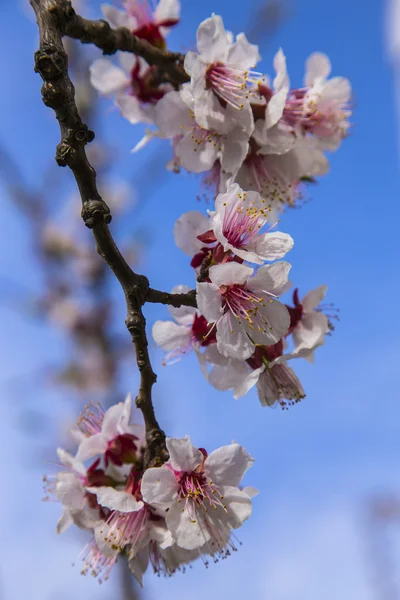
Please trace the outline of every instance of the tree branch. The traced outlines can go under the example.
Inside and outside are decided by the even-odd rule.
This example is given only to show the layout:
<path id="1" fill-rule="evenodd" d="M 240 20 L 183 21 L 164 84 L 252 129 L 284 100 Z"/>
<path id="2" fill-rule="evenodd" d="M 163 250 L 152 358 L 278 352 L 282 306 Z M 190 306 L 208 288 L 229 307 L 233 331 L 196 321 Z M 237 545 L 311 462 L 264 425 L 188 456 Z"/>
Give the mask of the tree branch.
<path id="1" fill-rule="evenodd" d="M 62 34 L 75 39 L 79 39 L 83 43 L 92 43 L 102 50 L 105 55 L 115 54 L 118 50 L 132 53 L 145 59 L 148 64 L 162 67 L 163 72 L 168 74 L 168 78 L 176 84 L 180 84 L 190 80 L 183 67 L 184 55 L 157 48 L 145 40 L 137 37 L 126 27 L 120 27 L 116 29 L 112 29 L 106 20 L 92 20 L 86 19 L 77 14 L 71 4 L 70 0 L 54 0 L 49 3 L 48 9 L 57 20 L 58 29 Z"/>
<path id="2" fill-rule="evenodd" d="M 145 460 L 147 466 L 163 463 L 168 456 L 165 444 L 165 436 L 156 419 L 152 402 L 152 387 L 156 380 L 150 361 L 142 306 L 146 301 L 168 303 L 177 306 L 184 304 L 195 306 L 195 299 L 192 292 L 186 295 L 175 295 L 151 290 L 147 278 L 132 271 L 120 252 L 110 232 L 108 225 L 111 220 L 110 210 L 99 194 L 96 184 L 96 173 L 86 157 L 85 145 L 94 139 L 94 134 L 81 120 L 75 101 L 75 90 L 68 74 L 68 60 L 62 44 L 62 31 L 59 26 L 59 13 L 71 4 L 65 0 L 29 0 L 36 14 L 40 35 L 40 48 L 35 54 L 35 69 L 43 78 L 42 97 L 44 104 L 54 110 L 60 126 L 61 140 L 56 149 L 56 161 L 61 166 L 67 166 L 72 170 L 79 189 L 82 201 L 82 217 L 87 227 L 92 229 L 96 244 L 96 249 L 116 276 L 125 295 L 127 310 L 126 325 L 130 333 L 135 348 L 137 364 L 140 374 L 140 385 L 136 403 L 143 413 L 146 430 L 147 452 Z"/>

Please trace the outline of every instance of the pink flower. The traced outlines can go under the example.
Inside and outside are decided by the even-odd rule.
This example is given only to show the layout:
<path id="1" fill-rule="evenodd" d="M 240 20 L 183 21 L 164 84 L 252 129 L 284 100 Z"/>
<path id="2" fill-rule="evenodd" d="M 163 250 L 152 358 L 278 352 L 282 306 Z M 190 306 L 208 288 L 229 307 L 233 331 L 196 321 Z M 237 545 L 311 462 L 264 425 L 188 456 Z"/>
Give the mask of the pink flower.
<path id="1" fill-rule="evenodd" d="M 197 283 L 197 301 L 199 309 L 209 323 L 215 322 L 218 351 L 225 356 L 244 360 L 252 356 L 256 344 L 267 345 L 276 343 L 288 332 L 290 320 L 287 308 L 277 300 L 278 295 L 287 288 L 290 264 L 284 261 L 261 267 L 253 277 L 253 269 L 244 265 L 233 262 L 212 266 L 209 271 L 210 283 Z"/>
<path id="2" fill-rule="evenodd" d="M 141 489 L 144 500 L 154 506 L 158 506 L 168 510 L 165 517 L 167 526 L 175 539 L 178 546 L 187 550 L 192 550 L 206 546 L 209 554 L 215 554 L 215 547 L 220 553 L 229 545 L 230 531 L 241 526 L 251 513 L 251 501 L 249 496 L 238 487 L 245 472 L 253 463 L 252 457 L 237 443 L 217 449 L 208 456 L 207 451 L 193 447 L 188 436 L 182 439 L 174 438 L 167 438 L 167 446 L 170 458 L 162 467 L 147 469 L 143 475 Z"/>
<path id="3" fill-rule="evenodd" d="M 270 211 L 267 200 L 263 198 L 256 192 L 246 192 L 241 189 L 238 184 L 230 184 L 226 193 L 218 195 L 215 201 L 215 211 L 210 213 L 210 225 L 218 242 L 222 245 L 225 252 L 229 251 L 244 260 L 261 264 L 265 261 L 272 261 L 283 257 L 293 246 L 294 242 L 290 235 L 278 232 L 260 234 L 260 230 L 267 221 Z"/>
<path id="4" fill-rule="evenodd" d="M 101 7 L 104 16 L 113 27 L 127 27 L 138 37 L 146 40 L 153 45 L 161 48 L 165 48 L 165 37 L 168 33 L 170 28 L 179 22 L 180 8 L 179 0 L 160 0 L 155 11 L 148 0 L 123 0 L 124 10 L 121 10 L 111 5 L 106 4 Z"/>
<path id="5" fill-rule="evenodd" d="M 109 461 L 120 466 L 124 463 L 134 462 L 136 455 L 138 436 L 133 433 L 137 429 L 129 423 L 131 414 L 131 399 L 129 394 L 125 401 L 112 406 L 105 413 L 101 406 L 88 406 L 82 413 L 77 423 L 78 435 L 80 431 L 81 439 L 76 456 L 77 460 L 84 461 L 99 454 L 104 454 L 105 463 L 107 467 Z"/>

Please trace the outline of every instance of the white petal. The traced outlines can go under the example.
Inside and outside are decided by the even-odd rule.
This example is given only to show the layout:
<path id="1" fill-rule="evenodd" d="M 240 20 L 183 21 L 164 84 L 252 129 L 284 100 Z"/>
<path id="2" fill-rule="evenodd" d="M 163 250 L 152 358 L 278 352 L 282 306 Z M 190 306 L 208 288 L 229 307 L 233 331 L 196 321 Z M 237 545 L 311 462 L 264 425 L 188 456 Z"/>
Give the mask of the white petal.
<path id="1" fill-rule="evenodd" d="M 128 94 L 118 94 L 116 98 L 115 102 L 119 109 L 123 117 L 127 119 L 131 124 L 144 123 L 152 123 L 153 121 L 150 110 L 146 111 L 141 107 L 140 103 L 136 97 Z"/>
<path id="2" fill-rule="evenodd" d="M 252 486 L 245 486 L 242 491 L 248 496 L 249 496 L 250 499 L 256 496 L 260 493 L 258 489 Z"/>
<path id="3" fill-rule="evenodd" d="M 328 318 L 323 313 L 313 312 L 314 313 L 305 314 L 302 319 L 292 333 L 293 339 L 297 350 L 305 348 L 314 349 L 315 347 L 323 344 L 325 335 L 329 332 L 329 327 Z"/>
<path id="4" fill-rule="evenodd" d="M 148 548 L 139 551 L 136 556 L 128 561 L 128 565 L 131 572 L 141 587 L 143 586 L 143 576 L 148 566 L 149 560 L 149 552 Z"/>
<path id="5" fill-rule="evenodd" d="M 284 89 L 289 90 L 289 80 L 287 75 L 286 62 L 286 58 L 282 50 L 283 49 L 279 49 L 274 58 L 273 62 L 275 71 L 277 73 L 273 83 L 274 89 L 277 92 Z"/>
<path id="6" fill-rule="evenodd" d="M 121 413 L 120 420 L 118 424 L 118 429 L 119 433 L 123 434 L 124 433 L 128 433 L 128 429 L 131 416 L 132 404 L 131 394 L 128 394 L 125 400 L 122 412 Z"/>
<path id="7" fill-rule="evenodd" d="M 182 505 L 175 502 L 166 515 L 166 523 L 177 543 L 182 548 L 188 550 L 192 550 L 200 547 L 210 540 L 211 536 L 208 530 L 205 528 L 201 519 L 201 515 L 196 519 L 192 518 L 193 514 L 189 514 L 188 508 L 181 508 Z"/>
<path id="8" fill-rule="evenodd" d="M 63 513 L 62 515 L 59 519 L 56 526 L 56 533 L 59 534 L 64 532 L 73 524 L 73 520 L 71 516 L 70 510 L 66 507 L 64 507 Z"/>
<path id="9" fill-rule="evenodd" d="M 79 446 L 76 457 L 79 461 L 84 461 L 95 456 L 99 454 L 103 454 L 107 447 L 107 439 L 102 433 L 98 433 L 91 436 L 83 440 Z"/>
<path id="10" fill-rule="evenodd" d="M 191 346 L 191 329 L 185 326 L 179 325 L 171 321 L 158 321 L 153 325 L 152 334 L 154 339 L 157 345 L 158 345 L 165 351 L 178 350 L 182 350 L 182 353 Z"/>
<path id="11" fill-rule="evenodd" d="M 212 323 L 218 320 L 221 316 L 223 312 L 221 304 L 221 296 L 219 287 L 211 283 L 204 282 L 200 283 L 197 283 L 196 292 L 197 303 L 199 310 L 209 323 Z"/>
<path id="12" fill-rule="evenodd" d="M 160 0 L 156 8 L 154 15 L 156 24 L 162 21 L 176 19 L 178 20 L 180 15 L 180 4 L 179 0 Z"/>
<path id="13" fill-rule="evenodd" d="M 307 293 L 302 299 L 301 303 L 305 312 L 309 312 L 313 310 L 321 303 L 325 296 L 328 288 L 326 285 L 322 285 L 317 288 Z"/>
<path id="14" fill-rule="evenodd" d="M 209 63 L 218 61 L 225 62 L 227 58 L 230 47 L 230 43 L 229 38 L 225 30 L 222 18 L 218 15 L 213 15 L 213 16 L 203 21 L 199 26 L 197 32 L 197 47 L 202 59 Z"/>
<path id="15" fill-rule="evenodd" d="M 178 490 L 178 485 L 173 472 L 165 467 L 149 468 L 144 472 L 141 483 L 141 491 L 144 501 L 150 505 L 155 504 L 155 505 L 169 507 Z"/>
<path id="16" fill-rule="evenodd" d="M 249 146 L 249 136 L 247 132 L 239 129 L 235 129 L 227 135 L 223 148 L 221 163 L 222 169 L 226 172 L 235 174 L 240 168 L 247 155 Z"/>
<path id="17" fill-rule="evenodd" d="M 199 465 L 203 462 L 203 454 L 195 447 L 191 444 L 189 436 L 185 436 L 184 438 L 166 438 L 166 444 L 170 457 L 169 462 L 175 471 L 184 471 L 190 474 Z"/>
<path id="18" fill-rule="evenodd" d="M 131 30 L 135 29 L 137 24 L 136 19 L 129 15 L 127 13 L 125 10 L 121 10 L 112 5 L 106 4 L 101 4 L 101 10 L 105 19 L 106 19 L 113 28 L 126 27 Z"/>
<path id="19" fill-rule="evenodd" d="M 232 261 L 232 262 L 212 266 L 209 270 L 209 276 L 212 283 L 219 286 L 222 285 L 230 285 L 235 283 L 240 284 L 245 284 L 254 271 L 251 267 Z"/>
<path id="20" fill-rule="evenodd" d="M 268 291 L 274 294 L 279 295 L 281 288 L 287 284 L 289 272 L 291 268 L 290 264 L 284 261 L 280 261 L 271 265 L 266 265 L 260 268 L 254 276 L 248 282 L 248 288 L 254 290 L 263 290 Z"/>
<path id="21" fill-rule="evenodd" d="M 201 249 L 204 245 L 204 243 L 197 239 L 197 236 L 207 231 L 210 227 L 209 221 L 207 217 L 198 211 L 190 211 L 185 213 L 175 222 L 174 229 L 174 233 L 175 245 L 186 254 L 191 257 Z"/>
<path id="22" fill-rule="evenodd" d="M 239 33 L 236 38 L 236 41 L 231 48 L 227 60 L 227 64 L 237 68 L 246 69 L 254 69 L 256 65 L 261 59 L 258 46 L 249 43 L 244 33 Z"/>
<path id="23" fill-rule="evenodd" d="M 113 439 L 117 435 L 119 434 L 118 426 L 125 413 L 125 402 L 120 402 L 114 405 L 113 405 L 105 412 L 102 424 L 102 433 L 107 440 Z"/>
<path id="24" fill-rule="evenodd" d="M 268 300 L 268 298 L 260 311 L 267 322 L 269 326 L 265 326 L 265 331 L 260 332 L 255 328 L 252 334 L 253 341 L 258 344 L 269 345 L 276 343 L 287 334 L 290 324 L 290 315 L 285 305 L 276 300 Z"/>
<path id="25" fill-rule="evenodd" d="M 137 501 L 133 495 L 123 491 L 119 491 L 107 486 L 96 487 L 88 488 L 90 492 L 96 495 L 98 502 L 101 506 L 125 513 L 136 512 L 143 507 L 143 502 Z"/>
<path id="26" fill-rule="evenodd" d="M 331 71 L 331 65 L 328 57 L 324 54 L 315 52 L 306 60 L 306 64 L 305 87 L 311 87 L 317 79 L 326 79 L 329 75 Z"/>
<path id="27" fill-rule="evenodd" d="M 247 373 L 247 374 L 234 389 L 234 393 L 233 395 L 236 400 L 247 394 L 249 390 L 253 388 L 257 383 L 259 379 L 260 375 L 265 369 L 264 364 L 262 367 L 253 370 Z"/>
<path id="28" fill-rule="evenodd" d="M 208 381 L 218 390 L 223 391 L 236 388 L 236 387 L 241 385 L 243 378 L 249 374 L 249 369 L 246 362 L 232 359 L 227 361 L 227 364 L 223 365 L 215 365 L 209 374 Z M 225 360 L 227 360 L 224 356 Z"/>
<path id="29" fill-rule="evenodd" d="M 280 232 L 272 232 L 258 235 L 254 243 L 247 244 L 246 249 L 255 253 L 263 260 L 271 261 L 282 258 L 287 252 L 291 250 L 294 244 L 293 238 L 288 234 Z"/>
<path id="30" fill-rule="evenodd" d="M 58 472 L 56 478 L 55 492 L 58 499 L 61 503 L 70 508 L 78 509 L 82 509 L 86 507 L 85 493 L 85 489 L 81 482 L 73 473 L 65 472 Z"/>
<path id="31" fill-rule="evenodd" d="M 219 352 L 225 356 L 243 360 L 250 358 L 254 351 L 254 345 L 248 336 L 246 332 L 248 328 L 242 322 L 240 323 L 231 315 L 226 314 L 217 322 L 217 347 Z"/>
<path id="32" fill-rule="evenodd" d="M 191 117 L 190 110 L 183 100 L 180 92 L 172 91 L 164 95 L 157 103 L 154 112 L 154 120 L 156 125 L 160 130 L 163 136 L 170 138 L 182 134 L 184 128 L 189 127 L 193 127 L 195 118 Z"/>
<path id="33" fill-rule="evenodd" d="M 218 153 L 218 146 L 211 141 L 205 141 L 198 145 L 192 138 L 193 133 L 189 132 L 176 144 L 175 149 L 176 156 L 180 159 L 181 164 L 188 172 L 199 173 L 209 171 L 214 164 Z"/>
<path id="34" fill-rule="evenodd" d="M 242 446 L 236 443 L 233 443 L 214 450 L 207 458 L 204 465 L 206 474 L 216 485 L 231 486 L 238 486 L 248 468 L 253 465 L 254 460 Z"/>
<path id="35" fill-rule="evenodd" d="M 71 456 L 71 454 L 60 448 L 57 449 L 57 454 L 59 458 L 63 465 L 65 465 L 69 469 L 76 472 L 86 476 L 86 469 L 79 458 Z"/>
<path id="36" fill-rule="evenodd" d="M 221 487 L 221 492 L 224 498 L 224 502 L 227 507 L 227 514 L 225 518 L 231 528 L 235 529 L 239 527 L 250 517 L 252 510 L 252 504 L 248 495 L 235 487 Z"/>
<path id="37" fill-rule="evenodd" d="M 111 94 L 119 92 L 127 88 L 130 82 L 129 78 L 121 68 L 115 66 L 110 60 L 101 58 L 94 61 L 90 67 L 90 80 L 92 85 L 102 94 Z"/>

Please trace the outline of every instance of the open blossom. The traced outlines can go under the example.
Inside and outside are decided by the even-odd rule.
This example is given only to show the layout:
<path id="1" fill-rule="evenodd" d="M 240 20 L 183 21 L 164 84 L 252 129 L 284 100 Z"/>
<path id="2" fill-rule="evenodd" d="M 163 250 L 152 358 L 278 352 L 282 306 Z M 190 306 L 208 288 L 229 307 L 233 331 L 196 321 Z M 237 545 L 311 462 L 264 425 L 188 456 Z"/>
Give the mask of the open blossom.
<path id="1" fill-rule="evenodd" d="M 153 84 L 154 72 L 153 67 L 148 67 L 144 60 L 127 53 L 119 53 L 121 67 L 115 66 L 111 60 L 103 58 L 95 60 L 90 67 L 90 79 L 94 88 L 101 94 L 115 96 L 115 103 L 124 117 L 132 124 L 141 123 L 152 123 L 154 118 L 154 109 L 156 104 L 171 87 L 166 84 L 157 85 Z"/>
<path id="2" fill-rule="evenodd" d="M 154 10 L 149 1 L 150 0 L 123 0 L 124 11 L 111 5 L 103 4 L 101 8 L 104 16 L 113 28 L 124 27 L 129 28 L 135 36 L 144 39 L 153 45 L 163 49 L 165 46 L 165 37 L 168 33 L 170 28 L 179 22 L 180 10 L 180 4 L 179 0 L 160 0 Z"/>
<path id="3" fill-rule="evenodd" d="M 249 44 L 244 34 L 239 34 L 233 43 L 231 35 L 226 31 L 221 17 L 216 14 L 201 23 L 197 31 L 197 45 L 198 53 L 189 51 L 185 58 L 184 68 L 191 77 L 191 89 L 194 100 L 194 113 L 198 122 L 207 127 L 207 121 L 203 108 L 206 96 L 213 93 L 224 102 L 239 110 L 249 107 L 249 95 L 253 93 L 248 84 L 258 83 L 262 78 L 261 74 L 251 71 L 260 59 L 257 46 Z"/>
<path id="4" fill-rule="evenodd" d="M 332 69 L 328 57 L 320 53 L 313 53 L 306 62 L 305 87 L 291 90 L 286 87 L 286 97 L 282 103 L 284 94 L 279 99 L 279 110 L 276 110 L 275 94 L 270 90 L 271 98 L 267 103 L 264 120 L 257 120 L 254 135 L 257 142 L 266 148 L 272 153 L 284 153 L 296 144 L 298 139 L 306 135 L 312 135 L 322 150 L 335 150 L 347 135 L 351 113 L 349 106 L 351 98 L 351 87 L 349 82 L 346 78 L 338 77 L 327 79 Z M 273 112 L 274 118 L 270 118 L 270 102 L 274 102 Z M 264 87 L 262 91 L 268 98 L 268 88 Z"/>
<path id="5" fill-rule="evenodd" d="M 197 302 L 200 311 L 209 323 L 215 322 L 218 351 L 225 356 L 240 359 L 247 359 L 252 355 L 256 344 L 267 345 L 276 343 L 288 332 L 290 321 L 289 313 L 286 307 L 277 300 L 278 295 L 287 289 L 288 283 L 288 275 L 291 265 L 283 261 L 261 267 L 253 277 L 253 269 L 244 265 L 233 262 L 212 266 L 209 271 L 210 282 L 197 283 Z"/>
<path id="6" fill-rule="evenodd" d="M 207 354 L 207 358 L 213 366 L 208 376 L 209 382 L 217 389 L 223 391 L 232 389 L 234 398 L 240 398 L 256 385 L 259 398 L 262 406 L 272 406 L 279 403 L 283 408 L 298 402 L 306 396 L 300 381 L 293 370 L 286 362 L 291 358 L 306 358 L 313 352 L 314 348 L 301 350 L 288 354 L 283 354 L 283 340 L 271 346 L 257 346 L 252 356 L 246 361 L 240 361 L 236 359 L 227 359 L 216 352 L 214 347 Z"/>
<path id="7" fill-rule="evenodd" d="M 158 321 L 153 325 L 152 334 L 155 341 L 164 351 L 168 352 L 166 362 L 176 361 L 184 355 L 193 350 L 194 350 L 201 366 L 202 370 L 206 373 L 206 368 L 204 356 L 201 352 L 201 349 L 216 341 L 215 332 L 212 327 L 200 313 L 197 309 L 185 306 L 178 307 L 180 308 L 169 307 L 169 310 L 176 322 L 170 321 Z M 190 290 L 188 286 L 181 285 L 176 287 L 171 291 L 174 293 L 186 293 Z"/>
<path id="8" fill-rule="evenodd" d="M 293 296 L 294 307 L 288 306 L 288 308 L 291 318 L 290 332 L 292 335 L 296 351 L 309 348 L 314 348 L 324 344 L 325 339 L 325 335 L 329 333 L 330 329 L 328 318 L 318 307 L 324 298 L 327 290 L 327 285 L 322 285 L 306 294 L 301 301 L 299 300 L 298 289 L 295 289 Z M 307 358 L 312 361 L 313 359 L 313 352 Z"/>
<path id="9" fill-rule="evenodd" d="M 239 445 L 234 443 L 220 448 L 208 455 L 206 451 L 192 446 L 189 436 L 181 439 L 175 438 L 167 438 L 167 448 L 171 458 L 161 467 L 147 469 L 143 476 L 141 487 L 143 498 L 148 503 L 168 510 L 165 517 L 167 526 L 180 547 L 188 550 L 192 550 L 206 546 L 210 549 L 208 553 L 214 554 L 216 548 L 221 555 L 228 549 L 231 529 L 237 529 L 250 516 L 252 507 L 249 495 L 238 487 L 244 474 L 254 461 L 250 455 Z"/>
<path id="10" fill-rule="evenodd" d="M 197 173 L 209 171 L 218 160 L 222 168 L 229 173 L 236 173 L 247 154 L 249 135 L 245 128 L 246 124 L 241 125 L 232 115 L 233 109 L 228 106 L 225 110 L 214 95 L 206 97 L 203 108 L 208 114 L 208 128 L 201 125 L 195 120 L 194 101 L 187 87 L 180 92 L 171 91 L 158 102 L 154 112 L 154 121 L 159 130 L 159 136 L 173 139 L 173 145 L 175 160 L 188 171 Z"/>
<path id="11" fill-rule="evenodd" d="M 100 406 L 87 406 L 78 420 L 77 428 L 81 435 L 81 439 L 76 457 L 79 460 L 84 461 L 99 454 L 104 454 L 105 463 L 107 467 L 109 461 L 119 466 L 125 463 L 134 462 L 136 455 L 138 436 L 133 433 L 137 429 L 130 424 L 131 408 L 131 399 L 129 394 L 125 401 L 112 406 L 105 413 Z"/>
<path id="12" fill-rule="evenodd" d="M 210 212 L 210 227 L 214 233 L 216 239 L 222 246 L 225 252 L 230 251 L 241 259 L 260 264 L 266 261 L 272 261 L 283 257 L 293 246 L 294 242 L 290 235 L 279 232 L 268 232 L 260 234 L 260 230 L 267 221 L 271 210 L 266 199 L 262 198 L 259 193 L 243 191 L 238 184 L 231 184 L 226 193 L 218 195 L 215 201 L 215 211 Z"/>

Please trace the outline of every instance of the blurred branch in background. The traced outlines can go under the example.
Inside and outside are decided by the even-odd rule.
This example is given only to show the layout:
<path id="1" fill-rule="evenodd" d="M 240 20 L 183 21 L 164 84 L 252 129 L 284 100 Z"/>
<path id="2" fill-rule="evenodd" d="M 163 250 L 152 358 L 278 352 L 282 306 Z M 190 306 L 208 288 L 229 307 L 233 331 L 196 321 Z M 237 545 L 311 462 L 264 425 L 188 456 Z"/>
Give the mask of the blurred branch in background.
<path id="1" fill-rule="evenodd" d="M 373 596 L 370 597 L 379 600 L 400 600 L 400 586 L 399 575 L 400 557 L 396 542 L 400 537 L 400 497 L 392 493 L 387 493 L 375 496 L 369 500 L 366 507 L 365 520 L 366 562 L 367 570 Z"/>
<path id="2" fill-rule="evenodd" d="M 259 45 L 262 50 L 282 26 L 290 17 L 293 9 L 293 0 L 262 0 L 259 6 L 250 16 L 246 30 L 247 37 L 254 43 Z"/>

